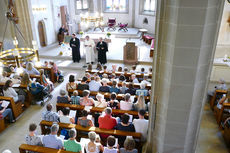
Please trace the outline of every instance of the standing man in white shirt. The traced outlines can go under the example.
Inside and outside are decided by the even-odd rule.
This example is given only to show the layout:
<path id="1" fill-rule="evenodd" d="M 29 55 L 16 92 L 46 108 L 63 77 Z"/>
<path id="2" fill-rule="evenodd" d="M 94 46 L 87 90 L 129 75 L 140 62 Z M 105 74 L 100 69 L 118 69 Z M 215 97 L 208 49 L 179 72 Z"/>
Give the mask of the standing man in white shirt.
<path id="1" fill-rule="evenodd" d="M 86 57 L 86 64 L 91 64 L 89 63 L 93 64 L 95 60 L 94 49 L 95 45 L 94 40 L 90 39 L 91 38 L 87 35 L 85 38 L 84 47 L 85 47 Z"/>
<path id="2" fill-rule="evenodd" d="M 141 140 L 143 142 L 145 142 L 147 138 L 148 128 L 148 123 L 149 121 L 144 118 L 145 112 L 146 114 L 145 110 L 141 109 L 138 113 L 139 119 L 134 119 L 133 122 L 135 129 L 136 132 L 141 133 L 141 137 L 142 135 Z"/>

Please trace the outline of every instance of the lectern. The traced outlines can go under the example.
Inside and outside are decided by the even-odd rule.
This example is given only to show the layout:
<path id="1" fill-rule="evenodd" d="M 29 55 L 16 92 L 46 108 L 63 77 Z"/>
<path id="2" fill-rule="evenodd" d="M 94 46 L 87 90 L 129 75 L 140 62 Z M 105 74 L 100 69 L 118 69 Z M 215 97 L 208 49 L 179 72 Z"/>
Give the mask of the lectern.
<path id="1" fill-rule="evenodd" d="M 137 46 L 135 46 L 135 42 L 126 42 L 126 45 L 124 46 L 124 50 L 123 54 L 124 52 L 123 59 L 125 64 L 136 64 L 138 62 L 137 57 Z"/>

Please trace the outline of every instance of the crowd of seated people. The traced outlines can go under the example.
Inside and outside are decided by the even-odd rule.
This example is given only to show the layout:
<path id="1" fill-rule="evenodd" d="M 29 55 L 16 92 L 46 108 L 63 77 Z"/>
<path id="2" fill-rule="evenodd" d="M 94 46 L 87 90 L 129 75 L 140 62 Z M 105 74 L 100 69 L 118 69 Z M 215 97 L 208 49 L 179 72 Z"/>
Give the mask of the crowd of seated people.
<path id="1" fill-rule="evenodd" d="M 89 110 L 83 110 L 74 117 L 70 117 L 70 108 L 64 106 L 59 112 L 54 112 L 52 104 L 46 104 L 46 110 L 41 114 L 42 120 L 54 122 L 50 129 L 50 134 L 42 136 L 37 135 L 36 132 L 37 125 L 33 123 L 29 125 L 29 134 L 24 138 L 27 144 L 47 147 L 57 149 L 63 149 L 69 151 L 78 152 L 82 153 L 83 149 L 88 153 L 97 153 L 101 152 L 106 153 L 137 153 L 138 151 L 134 144 L 146 141 L 148 130 L 148 121 L 145 117 L 147 106 L 145 102 L 145 96 L 149 96 L 149 91 L 145 88 L 148 83 L 148 78 L 143 78 L 142 83 L 136 78 L 135 74 L 128 78 L 123 75 L 117 76 L 112 74 L 111 76 L 106 74 L 99 75 L 86 73 L 79 84 L 74 75 L 69 75 L 69 81 L 66 85 L 66 90 L 61 89 L 60 94 L 57 98 L 57 103 L 62 103 L 75 105 L 99 107 L 100 108 L 105 108 L 103 112 L 98 114 L 98 118 L 94 118 L 89 117 Z M 99 136 L 94 132 L 87 132 L 89 141 L 83 145 L 76 140 L 77 133 L 76 129 L 68 129 L 68 138 L 62 138 L 58 136 L 59 126 L 57 123 L 77 124 L 83 127 L 98 127 L 101 129 L 116 129 L 122 131 L 141 133 L 141 140 L 136 140 L 128 136 L 113 136 L 106 134 L 100 134 Z M 130 115 L 126 113 L 119 116 L 113 114 L 113 109 L 130 110 L 138 111 L 138 119 L 132 119 Z M 99 92 L 97 91 L 110 93 L 110 98 L 104 98 L 103 93 L 97 93 L 95 98 L 90 97 L 90 92 Z M 32 82 L 27 72 L 23 74 L 24 80 L 20 82 L 26 84 Z M 43 83 L 50 84 L 45 79 L 45 72 L 40 71 L 40 75 L 44 78 Z M 98 66 L 98 70 L 109 71 L 106 66 Z M 117 99 L 117 94 L 124 94 L 123 100 L 119 101 Z M 140 83 L 140 89 L 134 88 L 133 83 Z M 138 97 L 135 104 L 131 95 L 137 95 Z M 137 72 L 136 67 L 133 66 L 130 72 L 134 73 Z M 72 91 L 73 95 L 68 96 L 68 91 Z M 122 82 L 122 86 L 118 87 L 118 82 Z M 128 72 L 128 68 L 124 68 L 124 72 Z M 79 96 L 78 92 L 82 91 L 82 96 Z M 116 144 L 116 139 L 118 139 L 118 144 Z M 110 82 L 112 86 L 107 85 Z M 112 70 L 115 72 L 116 67 Z M 10 113 L 8 115 L 10 119 Z"/>
<path id="2" fill-rule="evenodd" d="M 99 137 L 94 131 L 88 133 L 88 141 L 81 144 L 81 143 L 76 140 L 77 133 L 76 129 L 68 129 L 68 138 L 62 138 L 58 136 L 59 126 L 56 122 L 66 123 L 70 123 L 74 124 L 74 121 L 75 120 L 68 116 L 69 110 L 68 108 L 61 109 L 63 114 L 54 112 L 52 110 L 52 105 L 48 103 L 47 110 L 42 115 L 42 119 L 48 121 L 52 121 L 54 122 L 50 129 L 50 134 L 46 135 L 37 135 L 36 129 L 37 125 L 32 122 L 29 126 L 29 132 L 25 138 L 25 142 L 30 145 L 34 145 L 57 149 L 63 149 L 69 151 L 78 152 L 82 152 L 83 148 L 87 153 L 93 153 L 91 152 L 97 153 L 101 152 L 106 153 L 138 153 L 137 148 L 135 148 L 135 143 L 140 141 L 145 143 L 148 131 L 148 120 L 144 119 L 145 110 L 139 110 L 138 114 L 139 118 L 132 121 L 131 122 L 128 114 L 123 114 L 120 118 L 116 118 L 112 116 L 112 109 L 108 107 L 105 110 L 104 114 L 102 113 L 98 120 L 99 128 L 104 129 L 115 129 L 123 131 L 134 132 L 138 132 L 142 134 L 141 140 L 135 140 L 129 136 L 113 136 L 101 133 Z M 85 110 L 82 111 L 82 116 L 78 118 L 77 123 L 75 123 L 84 127 L 91 127 L 95 126 L 92 120 L 88 119 L 88 112 Z M 119 144 L 116 144 L 116 139 L 118 139 L 117 142 Z"/>

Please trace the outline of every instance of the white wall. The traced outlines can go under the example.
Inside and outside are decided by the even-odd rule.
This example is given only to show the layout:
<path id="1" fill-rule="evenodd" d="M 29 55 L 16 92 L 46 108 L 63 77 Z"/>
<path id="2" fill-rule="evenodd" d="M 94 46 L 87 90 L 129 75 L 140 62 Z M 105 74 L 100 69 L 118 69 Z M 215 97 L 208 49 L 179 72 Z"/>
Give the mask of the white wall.
<path id="1" fill-rule="evenodd" d="M 230 25 L 227 21 L 230 16 L 230 2 L 229 4 L 226 0 L 225 3 L 223 14 L 220 28 L 218 40 L 217 45 L 230 45 Z"/>
<path id="2" fill-rule="evenodd" d="M 33 31 L 34 37 L 34 38 L 38 43 L 38 47 L 41 48 L 39 39 L 38 26 L 38 22 L 42 20 L 45 22 L 46 28 L 45 26 L 47 45 L 49 45 L 55 43 L 57 40 L 57 36 L 58 30 L 61 26 L 60 5 L 61 6 L 62 6 L 66 5 L 67 7 L 68 8 L 68 4 L 67 0 L 30 0 L 30 12 L 32 13 L 31 16 L 31 23 Z M 33 7 L 42 7 L 44 6 L 47 8 L 45 12 L 38 13 L 34 13 L 32 10 Z M 67 9 L 67 13 L 68 11 L 69 9 Z"/>
<path id="3" fill-rule="evenodd" d="M 144 1 L 142 0 L 135 0 L 135 22 L 134 26 L 137 28 L 143 28 L 148 30 L 148 33 L 153 34 L 155 34 L 155 22 L 156 16 L 154 15 L 155 16 L 149 15 L 141 15 L 140 8 L 139 9 L 140 5 L 140 2 Z M 144 24 L 143 23 L 144 18 L 147 18 L 148 20 L 148 25 Z"/>

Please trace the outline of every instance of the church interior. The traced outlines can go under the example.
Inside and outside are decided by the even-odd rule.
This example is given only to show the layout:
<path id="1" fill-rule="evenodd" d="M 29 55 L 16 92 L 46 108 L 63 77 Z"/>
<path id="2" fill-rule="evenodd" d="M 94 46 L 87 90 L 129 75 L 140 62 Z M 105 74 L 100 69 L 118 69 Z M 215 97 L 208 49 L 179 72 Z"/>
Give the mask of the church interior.
<path id="1" fill-rule="evenodd" d="M 73 152 L 84 153 L 203 153 L 230 153 L 230 88 L 230 0 L 103 0 L 0 0 L 0 140 L 0 153 L 24 153 L 28 152 L 51 153 L 69 153 Z"/>

